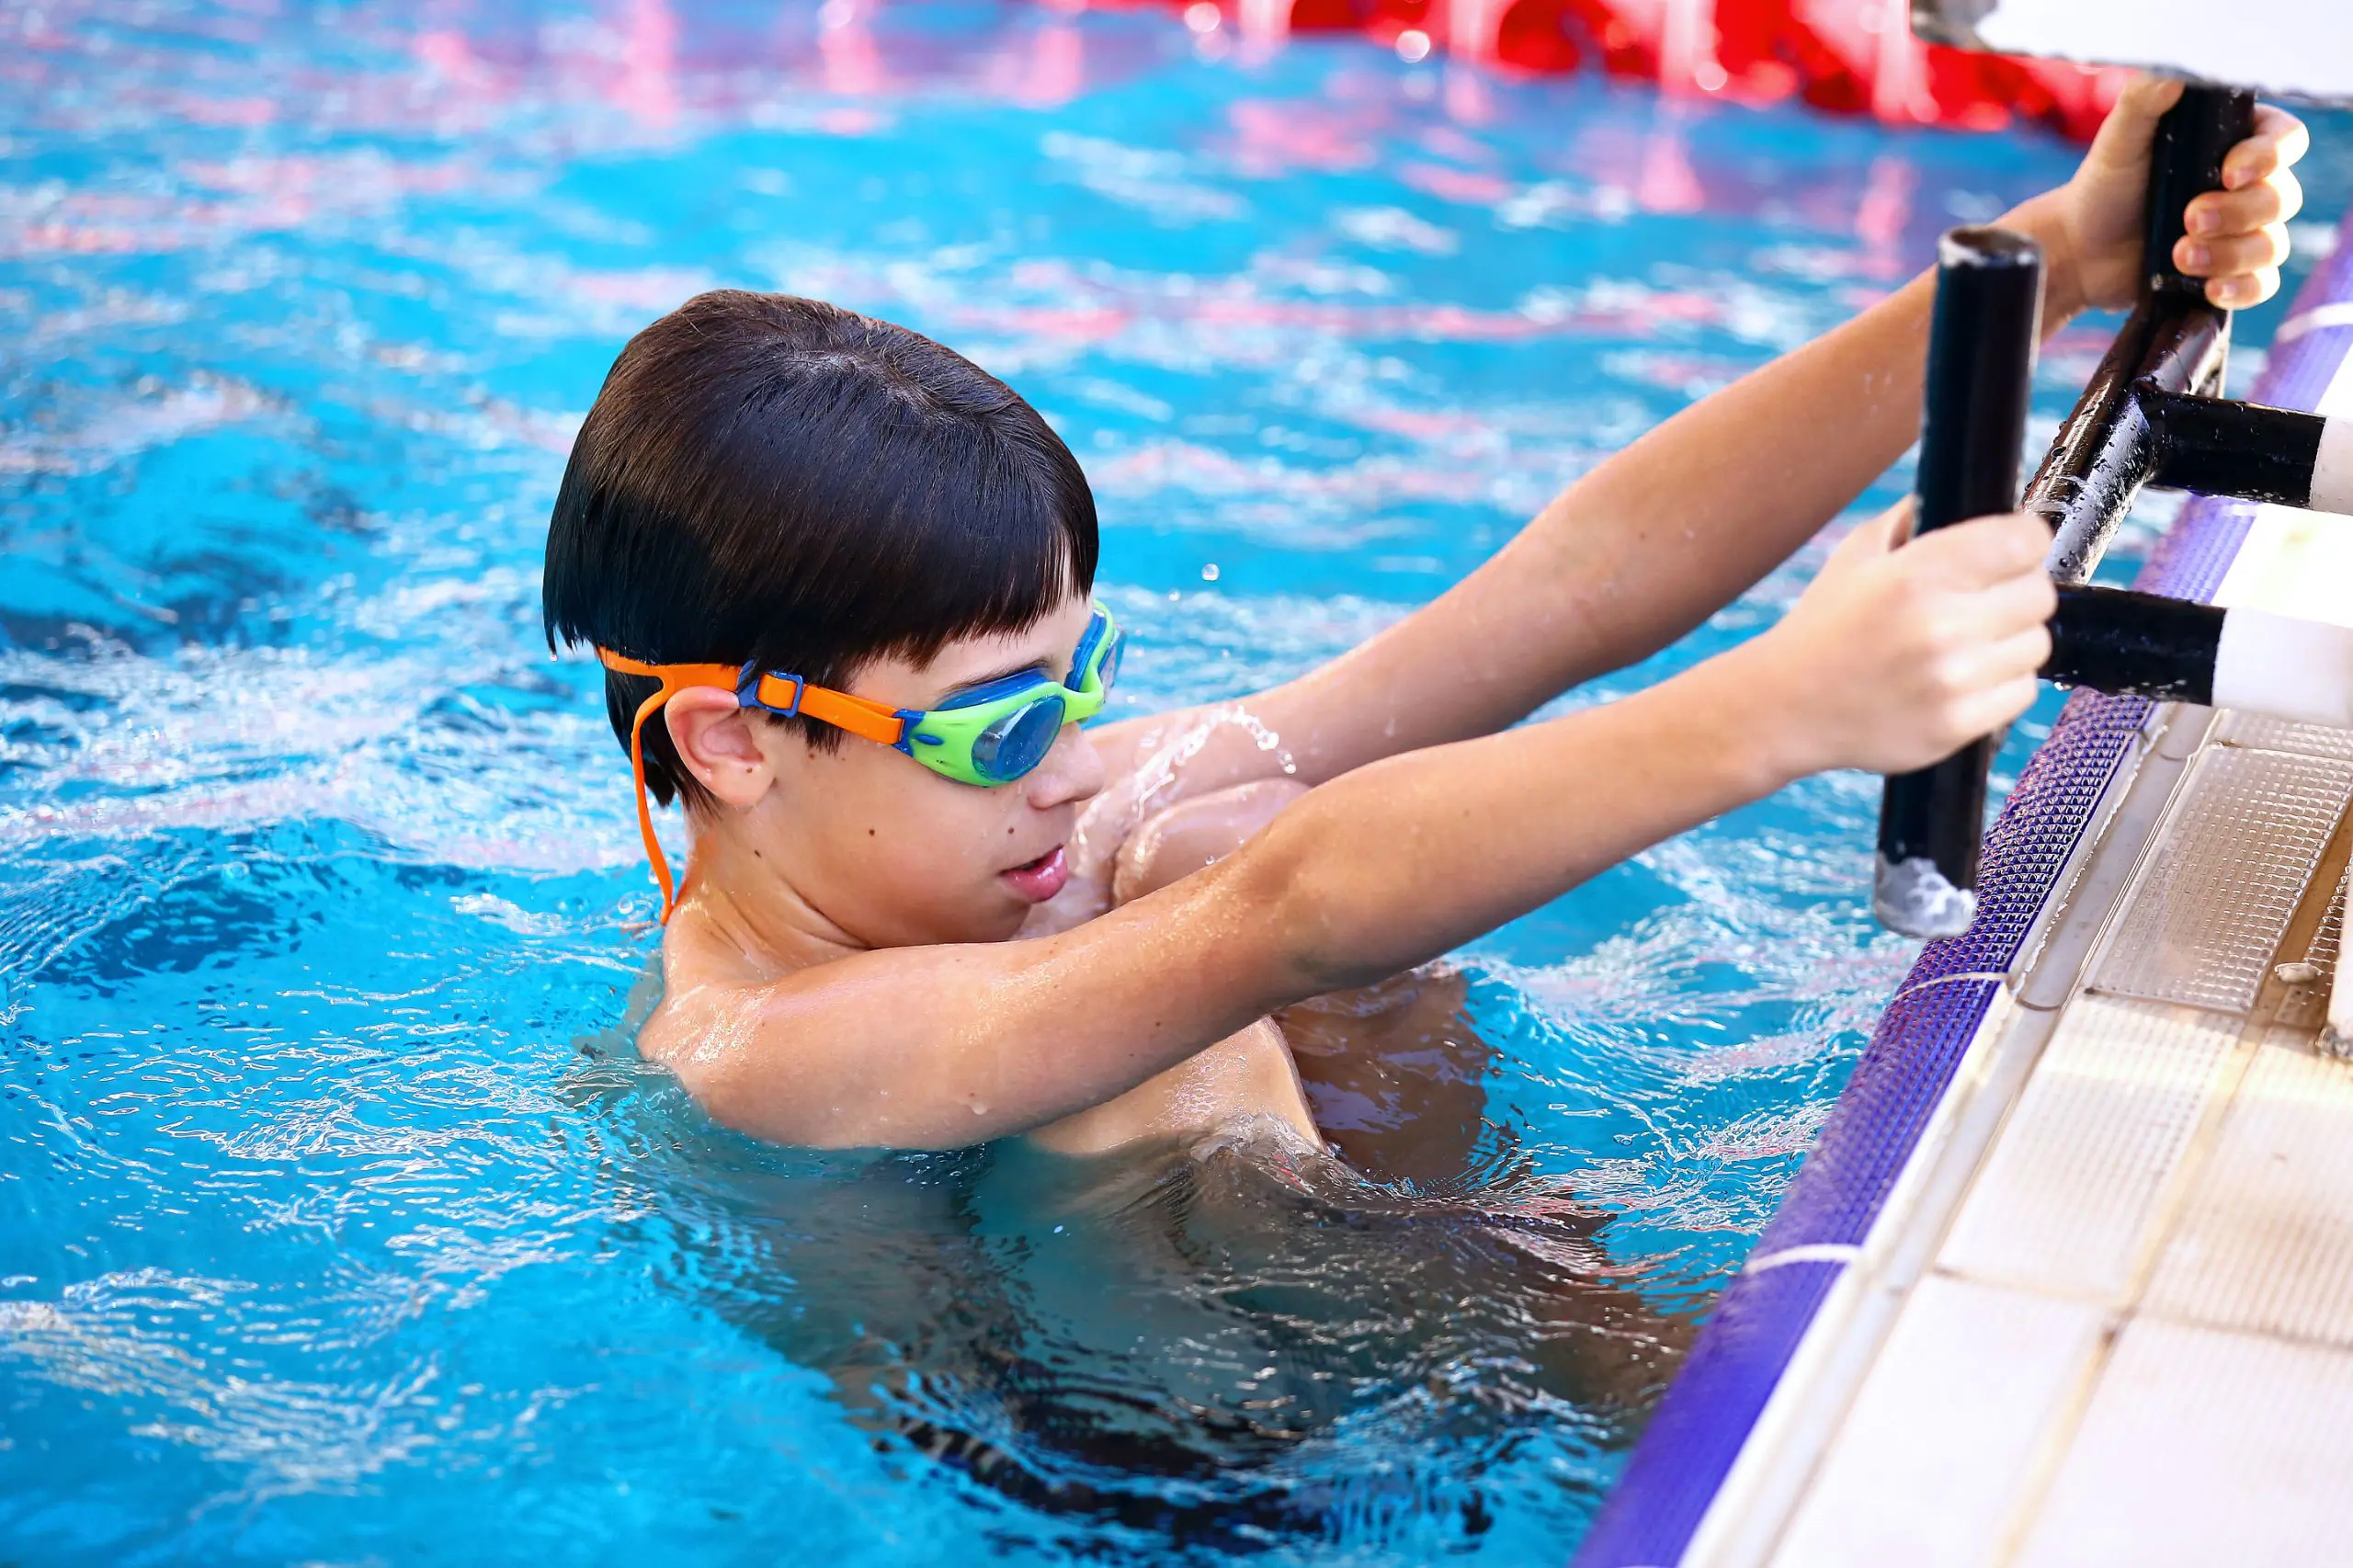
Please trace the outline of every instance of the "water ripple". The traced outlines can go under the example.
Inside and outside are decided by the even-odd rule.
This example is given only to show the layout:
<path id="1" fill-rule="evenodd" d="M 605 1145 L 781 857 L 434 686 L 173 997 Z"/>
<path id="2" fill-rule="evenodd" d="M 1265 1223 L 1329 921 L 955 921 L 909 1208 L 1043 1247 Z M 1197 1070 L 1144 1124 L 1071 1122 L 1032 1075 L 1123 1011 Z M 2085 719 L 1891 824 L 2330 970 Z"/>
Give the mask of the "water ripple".
<path id="1" fill-rule="evenodd" d="M 1953 216 L 1981 219 L 2064 170 L 2063 149 L 1658 101 L 1586 81 L 1506 82 L 1323 42 L 1223 63 L 1165 17 L 1020 5 L 610 0 L 277 7 L 194 0 L 52 0 L 0 13 L 0 1558 L 61 1562 L 442 1562 L 643 1561 L 1557 1562 L 1713 1297 L 1772 1210 L 1906 956 L 1861 909 L 1872 780 L 1821 778 L 1642 856 L 1391 994 L 1435 1018 L 1396 1069 L 1445 1110 L 1400 1138 L 1404 1078 L 1322 1085 L 1358 1172 L 1242 1142 L 1075 1168 L 1018 1151 L 837 1158 L 768 1149 L 718 1130 L 627 1044 L 645 1001 L 652 897 L 596 667 L 540 642 L 538 562 L 563 455 L 621 338 L 707 286 L 811 290 L 934 332 L 1017 381 L 1086 462 L 1103 500 L 1106 597 L 1136 637 L 1117 710 L 1233 698 L 1309 669 L 1444 590 L 1552 494 L 1680 405 L 1891 287 Z M 1560 703 L 1619 694 L 1768 624 L 1806 580 L 1809 551 L 1669 654 Z M 2045 420 L 2098 345 L 2079 332 L 2045 362 Z M 2308 185 L 2328 203 L 2353 176 L 2325 155 Z"/>

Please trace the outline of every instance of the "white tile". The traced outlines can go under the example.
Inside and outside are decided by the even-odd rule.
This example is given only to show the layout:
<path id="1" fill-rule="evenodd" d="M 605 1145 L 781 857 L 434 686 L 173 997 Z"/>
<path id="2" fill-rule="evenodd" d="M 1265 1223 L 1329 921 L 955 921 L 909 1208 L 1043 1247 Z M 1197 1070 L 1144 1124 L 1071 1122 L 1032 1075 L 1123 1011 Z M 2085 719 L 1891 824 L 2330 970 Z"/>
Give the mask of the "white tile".
<path id="1" fill-rule="evenodd" d="M 2246 607 L 2339 625 L 2353 625 L 2353 605 L 2344 589 L 2353 582 L 2353 533 L 2341 518 L 2267 503 L 2256 507 L 2246 536 L 2213 600 L 2227 607 Z"/>
<path id="2" fill-rule="evenodd" d="M 2090 984 L 2098 991 L 2228 1011 L 2243 1011 L 2254 1001 L 2286 926 L 2353 790 L 2353 761 L 2235 747 L 2209 747 L 2195 760 L 2128 901 L 2126 912 L 2096 964 Z"/>
<path id="3" fill-rule="evenodd" d="M 2226 1085 L 2223 1069 L 2240 1033 L 2238 1022 L 2224 1016 L 2160 1004 L 2085 994 L 2067 1008 L 1963 1204 L 1938 1257 L 1941 1267 L 1976 1278 L 2117 1301 L 2150 1246 L 2158 1198 L 2188 1143 L 2211 1091 Z"/>
<path id="4" fill-rule="evenodd" d="M 2121 907 L 2123 892 L 2135 881 L 2143 846 L 2154 838 L 2157 824 L 2165 819 L 2189 764 L 2160 748 L 2125 759 L 2106 792 L 2118 796 L 2111 808 L 2104 802 L 2087 833 L 2093 843 L 2073 875 L 2063 875 L 2056 892 L 2057 908 L 2036 925 L 2042 937 L 2033 949 L 2018 995 L 2023 1006 L 2056 1013 L 2075 994 L 2093 953 L 2101 949 L 2112 911 Z"/>
<path id="5" fill-rule="evenodd" d="M 2256 1054 L 2156 1268 L 2143 1308 L 2146 1312 L 2353 1347 L 2353 1062 L 2317 1056 L 2299 1036 L 2279 1031 Z M 2353 1405 L 2344 1415 L 2348 1465 L 2353 1465 Z M 2353 1468 L 2343 1482 L 2353 1490 Z"/>
<path id="6" fill-rule="evenodd" d="M 2018 1568 L 2319 1568 L 2353 1562 L 2353 1473 L 2348 1473 L 2347 1443 L 2353 1437 L 2353 1353 L 2142 1318 L 2126 1327 L 2015 1562 Z"/>
<path id="7" fill-rule="evenodd" d="M 2167 704 L 2161 708 L 2152 721 L 2155 730 L 2154 748 L 2156 755 L 2177 760 L 2188 760 L 2203 744 L 2216 714 L 2212 709 L 2188 704 Z"/>
<path id="8" fill-rule="evenodd" d="M 2097 1349 L 2102 1315 L 2096 1307 L 1930 1276 L 1914 1290 L 1772 1561 L 1780 1568 L 1961 1568 L 1993 1562 L 2003 1528 L 2045 1429 Z"/>

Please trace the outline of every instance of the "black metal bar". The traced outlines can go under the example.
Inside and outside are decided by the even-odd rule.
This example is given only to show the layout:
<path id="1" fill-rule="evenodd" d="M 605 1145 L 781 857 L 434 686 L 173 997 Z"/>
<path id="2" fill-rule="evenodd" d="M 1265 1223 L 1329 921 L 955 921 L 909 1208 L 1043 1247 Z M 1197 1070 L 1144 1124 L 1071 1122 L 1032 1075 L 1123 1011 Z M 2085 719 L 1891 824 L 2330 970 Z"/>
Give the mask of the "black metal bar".
<path id="1" fill-rule="evenodd" d="M 1940 240 L 1938 284 L 1928 346 L 1923 432 L 1915 482 L 1915 526 L 1921 532 L 2015 506 L 2040 313 L 2042 276 L 2040 250 L 2022 235 L 1996 229 L 1959 229 Z M 1883 794 L 1874 905 L 1884 924 L 1909 936 L 1938 937 L 1959 934 L 1972 915 L 1986 775 L 1993 744 L 1989 736 L 1927 769 L 1888 778 Z"/>
<path id="2" fill-rule="evenodd" d="M 2087 582 L 2135 496 L 2155 469 L 2154 436 L 2135 392 L 2143 386 L 2178 392 L 2213 382 L 2227 346 L 2227 314 L 2196 298 L 2174 295 L 2146 297 L 2124 323 L 2027 488 L 2024 506 L 2043 516 L 2055 528 L 2052 574 L 2061 584 Z"/>
<path id="3" fill-rule="evenodd" d="M 2171 256 L 2191 198 L 2220 186 L 2223 155 L 2252 131 L 2253 96 L 2236 90 L 2191 85 L 2158 125 L 2145 209 L 2142 295 L 2028 488 L 2025 506 L 2047 517 L 2054 530 L 2052 574 L 2065 590 L 2086 582 L 2139 489 L 2157 472 L 2165 456 L 2164 420 L 2194 425 L 2208 411 L 2177 409 L 2166 399 L 2221 392 L 2227 357 L 2230 314 L 2205 301 L 2202 282 L 2181 276 Z M 2004 310 L 2000 328 L 1961 320 L 1965 231 L 1946 237 L 1931 342 L 1918 492 L 1922 527 L 2010 506 L 2039 310 L 2039 257 L 2029 308 Z M 1890 927 L 1917 937 L 1956 935 L 1972 915 L 1989 738 L 1934 768 L 1889 780 L 1881 813 L 1875 909 Z M 2066 654 L 2052 665 L 2079 680 L 2165 695 L 2195 693 L 2201 676 L 2211 698 L 2220 619 L 2201 607 L 2120 603 L 2094 593 L 2068 596 L 2053 632 Z M 1980 402 L 2009 421 L 2006 454 L 1998 450 L 1988 420 L 1959 412 Z M 2217 462 L 2200 434 L 2182 444 L 2205 449 L 2210 468 Z M 1950 448 L 1966 427 L 1974 449 Z"/>
<path id="4" fill-rule="evenodd" d="M 2329 447 L 2311 426 L 2282 426 L 2270 410 L 2220 411 L 2188 396 L 2221 394 L 2231 342 L 2231 313 L 2207 302 L 2204 281 L 2183 276 L 2173 261 L 2190 199 L 2221 187 L 2223 156 L 2254 128 L 2254 93 L 2192 84 L 2157 125 L 2143 222 L 2142 300 L 2110 346 L 2026 492 L 2026 506 L 2051 519 L 2052 576 L 2063 586 L 2050 672 L 2055 678 L 2192 701 L 2214 698 L 2223 615 L 2216 609 L 2084 587 L 2141 487 L 2162 471 L 2170 480 L 2283 496 L 2298 483 L 2309 493 Z M 2014 409 L 2008 452 L 2024 440 L 2024 382 L 2030 372 L 2038 304 L 2024 316 L 2024 352 L 2016 347 L 2006 314 L 1996 352 L 1990 326 L 1966 332 L 1945 310 L 1956 271 L 1941 265 L 1929 346 L 1927 411 L 1920 450 L 1920 517 L 1923 527 L 2007 507 L 2018 471 L 1980 422 L 1938 412 L 1975 403 Z M 1958 935 L 1976 911 L 1976 868 L 1993 742 L 1988 738 L 1938 767 L 1890 780 L 1880 814 L 1880 864 L 1872 899 L 1881 922 L 1919 938 Z M 2271 621 L 2254 621 L 2246 679 L 2261 686 L 2264 663 L 2283 657 L 2262 641 Z M 1975 451 L 1960 455 L 1938 439 L 1938 427 L 1970 426 Z M 2303 703 L 2313 711 L 2352 711 L 2340 691 Z M 1974 490 L 1945 492 L 1958 475 L 1971 475 Z M 2286 662 L 2308 658 L 2292 644 Z M 2286 472 L 2302 460 L 2302 482 Z"/>
<path id="5" fill-rule="evenodd" d="M 1915 475 L 1915 531 L 1922 533 L 2016 506 L 2037 346 L 2042 278 L 2040 248 L 2024 235 L 1995 227 L 1950 230 L 1940 241 L 1938 278 L 1927 361 L 1922 440 Z"/>
<path id="6" fill-rule="evenodd" d="M 2173 250 L 2185 233 L 2185 210 L 2195 196 L 2222 187 L 2222 164 L 2230 148 L 2252 133 L 2256 97 L 2252 92 L 2225 86 L 2188 83 L 2177 105 L 2161 117 L 2156 130 L 2144 213 L 2143 270 L 2149 293 L 2203 298 L 2203 280 L 2185 277 L 2174 264 Z"/>
<path id="7" fill-rule="evenodd" d="M 2119 333 L 2027 489 L 2025 506 L 2044 515 L 2055 529 L 2052 576 L 2063 585 L 2087 582 L 2137 493 L 2153 473 L 2155 460 L 2146 417 L 2138 405 L 2134 390 L 2143 384 L 2174 392 L 2220 392 L 2227 358 L 2229 314 L 2205 301 L 2201 283 L 2180 275 L 2171 257 L 2184 230 L 2185 209 L 2192 197 L 2220 187 L 2223 156 L 2253 129 L 2254 95 L 2229 88 L 2190 84 L 2157 124 L 2144 210 L 2143 288 L 2141 301 Z"/>
<path id="8" fill-rule="evenodd" d="M 2215 665 L 2226 611 L 2219 607 L 2116 588 L 2078 586 L 2061 589 L 2058 610 L 2051 623 L 2053 653 L 2040 674 L 2060 685 L 2089 687 L 2101 691 L 2204 705 L 2212 701 Z"/>
<path id="9" fill-rule="evenodd" d="M 2313 480 L 2327 420 L 2314 414 L 2170 392 L 2149 382 L 2138 389 L 2137 402 L 2154 434 L 2155 459 L 2149 483 L 2301 507 L 2310 505 Z"/>

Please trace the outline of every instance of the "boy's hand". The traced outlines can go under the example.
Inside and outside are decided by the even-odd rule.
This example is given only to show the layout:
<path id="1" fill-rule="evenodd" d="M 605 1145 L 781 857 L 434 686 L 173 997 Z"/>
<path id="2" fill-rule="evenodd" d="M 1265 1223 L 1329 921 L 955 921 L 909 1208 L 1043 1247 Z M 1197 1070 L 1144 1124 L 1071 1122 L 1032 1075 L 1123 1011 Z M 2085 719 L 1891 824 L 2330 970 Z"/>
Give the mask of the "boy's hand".
<path id="1" fill-rule="evenodd" d="M 2146 190 L 2156 119 L 2180 97 L 2180 82 L 2141 76 L 2128 86 L 2071 182 L 2044 199 L 2053 202 L 2059 238 L 2051 280 L 2053 301 L 2066 314 L 2077 307 L 2120 309 L 2132 302 L 2140 282 Z M 2259 105 L 2252 135 L 2231 150 L 2223 164 L 2223 189 L 2200 195 L 2187 208 L 2185 238 L 2177 245 L 2173 260 L 2185 275 L 2206 279 L 2205 296 L 2217 306 L 2245 309 L 2275 294 L 2289 247 L 2285 225 L 2301 209 L 2303 194 L 2291 168 L 2309 151 L 2309 134 L 2300 119 L 2275 106 Z"/>
<path id="2" fill-rule="evenodd" d="M 2051 654 L 2047 625 L 2058 600 L 2044 568 L 2052 534 L 2043 520 L 2023 513 L 1984 517 L 1945 528 L 1909 542 L 1909 507 L 1902 505 L 1854 529 L 1779 624 L 1753 645 L 1767 664 L 1760 709 L 1787 728 L 1788 767 L 1793 777 L 1839 767 L 1894 774 L 1923 767 L 2006 725 L 2027 709 L 2036 695 L 2036 673 Z"/>

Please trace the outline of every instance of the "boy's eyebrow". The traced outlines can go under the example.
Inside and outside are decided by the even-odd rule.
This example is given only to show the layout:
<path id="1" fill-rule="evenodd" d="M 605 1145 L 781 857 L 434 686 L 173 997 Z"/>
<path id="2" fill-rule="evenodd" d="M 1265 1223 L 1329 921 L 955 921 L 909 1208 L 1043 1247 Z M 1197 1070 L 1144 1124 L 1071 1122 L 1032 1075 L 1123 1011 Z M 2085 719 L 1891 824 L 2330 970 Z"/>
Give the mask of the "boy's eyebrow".
<path id="1" fill-rule="evenodd" d="M 1011 665 L 994 672 L 961 681 L 944 689 L 941 695 L 942 700 L 1017 675 L 1030 673 L 1050 674 L 1050 657 L 1042 655 L 1030 660 Z"/>

